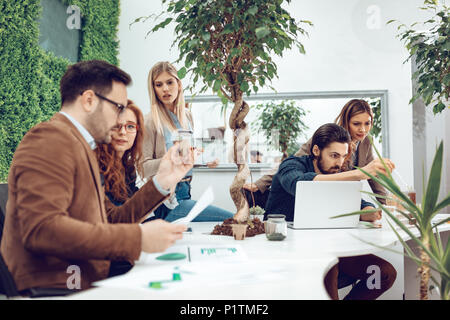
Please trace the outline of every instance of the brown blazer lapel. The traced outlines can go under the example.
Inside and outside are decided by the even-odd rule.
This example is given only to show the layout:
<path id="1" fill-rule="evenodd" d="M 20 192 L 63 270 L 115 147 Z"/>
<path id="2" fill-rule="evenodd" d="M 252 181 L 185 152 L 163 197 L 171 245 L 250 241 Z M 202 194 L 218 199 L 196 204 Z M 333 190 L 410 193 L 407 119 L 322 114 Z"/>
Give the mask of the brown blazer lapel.
<path id="1" fill-rule="evenodd" d="M 51 121 L 61 121 L 70 127 L 70 132 L 82 143 L 83 149 L 87 156 L 92 176 L 95 182 L 96 187 L 102 213 L 101 212 L 103 222 L 107 221 L 104 199 L 105 196 L 100 176 L 100 172 L 97 160 L 93 151 L 85 139 L 78 130 L 67 117 L 60 113 L 56 113 L 52 118 Z"/>

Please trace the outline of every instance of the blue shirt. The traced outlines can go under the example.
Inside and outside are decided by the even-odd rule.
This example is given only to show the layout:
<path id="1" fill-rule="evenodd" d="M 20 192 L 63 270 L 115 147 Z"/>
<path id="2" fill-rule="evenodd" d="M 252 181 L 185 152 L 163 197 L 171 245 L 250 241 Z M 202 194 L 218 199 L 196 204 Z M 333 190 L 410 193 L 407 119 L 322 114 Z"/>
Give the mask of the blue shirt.
<path id="1" fill-rule="evenodd" d="M 270 191 L 265 210 L 266 211 L 264 219 L 266 219 L 268 214 L 284 214 L 286 217 L 286 221 L 293 221 L 294 214 L 295 200 L 296 185 L 298 181 L 311 181 L 318 175 L 315 172 L 313 162 L 314 157 L 310 155 L 306 155 L 301 157 L 291 156 L 286 159 L 281 163 L 277 172 L 273 177 Z M 361 209 L 368 206 L 374 207 L 373 204 L 364 200 L 361 200 Z"/>

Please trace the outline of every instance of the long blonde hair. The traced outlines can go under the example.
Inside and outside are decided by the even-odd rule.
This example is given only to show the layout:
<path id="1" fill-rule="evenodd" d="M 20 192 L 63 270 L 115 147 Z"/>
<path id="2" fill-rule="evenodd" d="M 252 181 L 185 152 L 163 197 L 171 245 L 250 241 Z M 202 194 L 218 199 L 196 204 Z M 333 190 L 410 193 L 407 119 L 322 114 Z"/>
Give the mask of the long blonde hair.
<path id="1" fill-rule="evenodd" d="M 154 88 L 154 82 L 157 77 L 164 72 L 168 73 L 176 79 L 179 87 L 178 95 L 174 103 L 175 104 L 174 113 L 177 117 L 183 129 L 188 129 L 187 124 L 186 110 L 182 84 L 177 75 L 177 70 L 173 65 L 166 61 L 162 61 L 155 64 L 148 73 L 148 89 L 150 98 L 151 112 L 151 118 L 158 132 L 164 135 L 164 126 L 166 126 L 169 130 L 174 131 L 177 129 L 169 114 L 169 112 L 164 105 L 158 98 Z"/>

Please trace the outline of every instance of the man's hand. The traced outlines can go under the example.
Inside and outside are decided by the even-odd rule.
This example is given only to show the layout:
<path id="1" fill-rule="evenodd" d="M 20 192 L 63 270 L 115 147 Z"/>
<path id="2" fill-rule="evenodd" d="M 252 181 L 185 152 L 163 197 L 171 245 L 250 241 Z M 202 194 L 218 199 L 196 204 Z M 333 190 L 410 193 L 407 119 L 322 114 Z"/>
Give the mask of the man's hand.
<path id="1" fill-rule="evenodd" d="M 374 222 L 381 219 L 381 210 L 378 210 L 378 211 L 370 213 L 360 215 L 360 219 L 361 221 Z M 372 210 L 376 208 L 369 206 L 362 209 L 363 210 Z"/>
<path id="2" fill-rule="evenodd" d="M 375 159 L 361 169 L 365 171 L 374 176 L 377 176 L 378 173 L 382 173 L 386 175 L 387 174 L 383 164 L 380 159 Z M 390 171 L 391 173 L 394 168 L 395 168 L 395 164 L 390 160 L 385 158 L 383 160 Z M 365 174 L 361 172 L 362 178 L 365 179 L 369 179 L 369 177 L 365 175 Z"/>
<path id="3" fill-rule="evenodd" d="M 141 243 L 142 251 L 150 253 L 158 252 L 162 252 L 174 244 L 176 240 L 182 239 L 182 233 L 187 230 L 187 225 L 177 224 L 172 224 L 163 220 L 157 219 L 140 225 L 141 229 Z"/>
<path id="4" fill-rule="evenodd" d="M 254 183 L 247 183 L 243 185 L 243 188 L 249 191 L 254 192 L 258 191 L 259 190 L 256 184 Z"/>
<path id="5" fill-rule="evenodd" d="M 173 188 L 186 174 L 193 166 L 194 162 L 194 149 L 189 149 L 186 154 L 180 154 L 178 144 L 177 142 L 175 145 L 171 147 L 161 160 L 159 168 L 155 176 L 155 178 L 162 188 L 168 190 Z"/>

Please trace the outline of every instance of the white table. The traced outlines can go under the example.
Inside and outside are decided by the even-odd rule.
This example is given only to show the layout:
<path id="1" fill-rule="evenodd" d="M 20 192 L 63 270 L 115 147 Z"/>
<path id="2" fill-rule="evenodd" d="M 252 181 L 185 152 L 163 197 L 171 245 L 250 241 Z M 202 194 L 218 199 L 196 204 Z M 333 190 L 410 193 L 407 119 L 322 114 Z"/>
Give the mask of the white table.
<path id="1" fill-rule="evenodd" d="M 250 260 L 263 264 L 277 263 L 285 265 L 288 275 L 286 281 L 256 283 L 234 286 L 223 284 L 217 287 L 210 286 L 206 287 L 200 286 L 169 292 L 152 290 L 113 288 L 95 288 L 67 297 L 71 299 L 159 299 L 217 300 L 233 299 L 244 300 L 267 299 L 329 299 L 323 284 L 324 277 L 329 270 L 338 261 L 337 257 L 353 256 L 365 254 L 380 254 L 383 250 L 359 240 L 361 239 L 381 246 L 390 247 L 398 245 L 399 241 L 394 233 L 388 229 L 358 229 L 296 230 L 288 229 L 288 237 L 283 241 L 268 241 L 264 235 L 247 238 L 243 241 L 236 241 L 232 237 L 207 235 L 217 223 L 192 223 L 193 234 L 185 234 L 183 239 L 176 244 L 202 244 L 207 243 L 228 244 L 239 244 L 246 252 Z M 151 271 L 153 266 L 137 264 L 130 272 L 138 272 L 145 270 Z M 450 231 L 450 224 L 445 224 L 439 227 L 441 234 Z M 397 278 L 403 277 L 403 265 L 401 270 L 397 270 L 398 274 Z M 408 240 L 408 236 L 402 232 L 403 239 Z"/>

